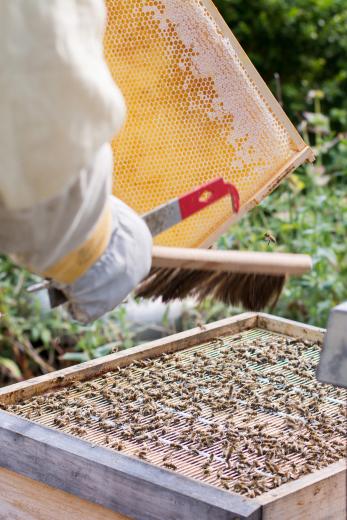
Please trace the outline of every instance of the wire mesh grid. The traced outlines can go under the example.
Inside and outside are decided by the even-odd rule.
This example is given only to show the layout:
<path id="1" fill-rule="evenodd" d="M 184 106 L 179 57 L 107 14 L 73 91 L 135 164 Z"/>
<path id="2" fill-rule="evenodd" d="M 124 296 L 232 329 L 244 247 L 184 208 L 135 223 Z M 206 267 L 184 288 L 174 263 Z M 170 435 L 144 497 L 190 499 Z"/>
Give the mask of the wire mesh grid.
<path id="1" fill-rule="evenodd" d="M 131 363 L 99 377 L 83 382 L 77 381 L 68 386 L 6 407 L 7 411 L 43 425 L 81 438 L 89 442 L 139 458 L 147 462 L 224 489 L 230 490 L 252 498 L 291 480 L 326 466 L 344 457 L 345 445 L 346 392 L 317 382 L 314 375 L 320 349 L 319 345 L 260 329 L 253 329 L 241 333 L 222 337 L 182 351 Z"/>

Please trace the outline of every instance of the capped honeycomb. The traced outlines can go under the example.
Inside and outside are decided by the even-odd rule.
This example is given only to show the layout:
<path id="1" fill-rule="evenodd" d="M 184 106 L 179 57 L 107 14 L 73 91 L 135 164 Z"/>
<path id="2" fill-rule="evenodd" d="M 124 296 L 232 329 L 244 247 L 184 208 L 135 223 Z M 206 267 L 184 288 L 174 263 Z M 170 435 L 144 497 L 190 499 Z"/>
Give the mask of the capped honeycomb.
<path id="1" fill-rule="evenodd" d="M 232 491 L 252 498 L 302 476 L 311 473 L 345 457 L 346 409 L 346 391 L 318 383 L 315 377 L 315 367 L 319 359 L 320 345 L 254 327 L 239 334 L 224 336 L 178 352 L 134 362 L 93 379 L 73 382 L 64 387 L 2 407 L 9 412 L 40 424 L 78 437 L 84 440 L 201 481 L 219 488 Z"/>
<path id="2" fill-rule="evenodd" d="M 108 22 L 105 37 L 105 56 L 113 76 L 124 95 L 128 109 L 127 121 L 121 133 L 113 142 L 115 158 L 114 193 L 141 214 L 169 200 L 218 177 L 235 184 L 241 195 L 241 208 L 254 199 L 259 190 L 270 183 L 273 188 L 280 173 L 305 148 L 305 144 L 280 108 L 229 30 L 218 17 L 212 3 L 206 0 L 107 0 Z M 228 222 L 232 215 L 231 201 L 225 199 L 161 235 L 156 240 L 157 244 L 186 247 L 206 246 L 209 238 Z"/>

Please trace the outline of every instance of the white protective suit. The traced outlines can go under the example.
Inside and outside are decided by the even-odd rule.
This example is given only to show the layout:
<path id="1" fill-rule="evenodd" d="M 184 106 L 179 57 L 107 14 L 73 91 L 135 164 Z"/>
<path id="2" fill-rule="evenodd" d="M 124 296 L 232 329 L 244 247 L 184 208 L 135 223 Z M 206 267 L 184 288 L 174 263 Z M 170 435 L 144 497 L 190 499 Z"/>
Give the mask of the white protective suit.
<path id="1" fill-rule="evenodd" d="M 113 160 L 110 142 L 122 126 L 125 116 L 125 105 L 121 94 L 112 79 L 103 56 L 103 37 L 106 15 L 104 3 L 100 0 L 6 0 L 0 2 L 0 252 L 13 255 L 20 264 L 29 267 L 33 271 L 53 278 L 69 299 L 73 316 L 82 321 L 90 321 L 116 306 L 149 271 L 151 260 L 151 236 L 143 221 L 129 208 L 111 196 Z"/>

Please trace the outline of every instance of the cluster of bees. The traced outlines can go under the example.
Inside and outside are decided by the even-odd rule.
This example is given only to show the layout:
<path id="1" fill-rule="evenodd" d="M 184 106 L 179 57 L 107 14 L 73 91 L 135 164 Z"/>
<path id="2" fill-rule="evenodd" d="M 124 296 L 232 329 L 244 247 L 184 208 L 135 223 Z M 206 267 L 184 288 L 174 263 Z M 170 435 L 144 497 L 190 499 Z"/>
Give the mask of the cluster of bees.
<path id="1" fill-rule="evenodd" d="M 274 334 L 246 332 L 238 336 L 218 338 L 200 346 L 150 359 L 139 360 L 89 381 L 76 381 L 60 389 L 7 407 L 7 411 L 77 436 L 89 441 L 217 486 L 252 498 L 291 480 L 324 467 L 344 457 L 345 453 L 346 396 L 345 391 L 317 383 L 314 373 L 320 349 L 319 345 Z"/>

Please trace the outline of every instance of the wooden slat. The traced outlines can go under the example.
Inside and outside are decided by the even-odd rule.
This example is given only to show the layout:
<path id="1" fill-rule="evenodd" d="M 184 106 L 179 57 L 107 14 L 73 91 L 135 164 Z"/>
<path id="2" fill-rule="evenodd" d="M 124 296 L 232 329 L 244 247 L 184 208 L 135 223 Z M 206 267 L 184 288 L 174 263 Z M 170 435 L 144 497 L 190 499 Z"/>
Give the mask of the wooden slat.
<path id="1" fill-rule="evenodd" d="M 68 382 L 88 379 L 109 371 L 118 366 L 123 366 L 136 360 L 158 356 L 165 352 L 172 352 L 180 350 L 208 341 L 214 337 L 234 333 L 254 327 L 257 322 L 257 313 L 245 313 L 244 314 L 225 319 L 208 325 L 202 328 L 196 328 L 161 339 L 117 353 L 48 374 L 0 389 L 0 403 L 10 404 L 22 399 L 30 397 L 59 386 L 65 386 Z"/>
<path id="2" fill-rule="evenodd" d="M 345 520 L 347 516 L 346 505 L 346 461 L 341 461 L 321 470 L 317 471 L 298 480 L 286 484 L 259 497 L 257 501 L 263 505 L 263 509 L 262 520 Z"/>
<path id="3" fill-rule="evenodd" d="M 88 500 L 137 520 L 162 520 L 166 519 L 185 520 L 199 519 L 205 520 L 260 519 L 260 506 L 254 501 L 230 492 L 220 490 L 136 459 L 102 448 L 94 446 L 74 437 L 49 429 L 0 411 L 0 466 Z"/>
<path id="4" fill-rule="evenodd" d="M 33 480 L 8 470 L 0 468 L 0 520 L 80 520 L 85 518 L 87 520 L 130 520 L 129 518 L 77 497 L 65 492 Z"/>
<path id="5" fill-rule="evenodd" d="M 310 256 L 302 254 L 297 254 L 269 252 L 230 251 L 211 249 L 183 248 L 174 247 L 154 246 L 152 254 L 152 263 L 154 267 L 202 270 L 217 272 L 252 273 L 276 275 L 300 275 L 310 271 L 312 268 L 312 261 Z"/>
<path id="6" fill-rule="evenodd" d="M 321 342 L 323 341 L 326 330 L 324 329 L 290 320 L 284 318 L 278 317 L 263 313 L 258 313 L 257 324 L 258 327 L 274 332 L 298 338 L 299 339 L 315 342 Z"/>
<path id="7" fill-rule="evenodd" d="M 198 247 L 209 247 L 220 238 L 221 235 L 226 232 L 230 227 L 232 225 L 239 221 L 243 216 L 257 206 L 261 201 L 275 190 L 283 180 L 287 177 L 297 168 L 304 163 L 313 160 L 312 150 L 307 145 L 303 150 L 299 151 L 295 156 L 285 163 L 279 171 L 275 179 L 271 179 L 264 185 L 260 188 L 252 198 L 242 205 L 242 207 L 238 213 L 233 213 L 227 221 L 218 228 L 215 232 L 210 234 L 207 240 Z"/>

